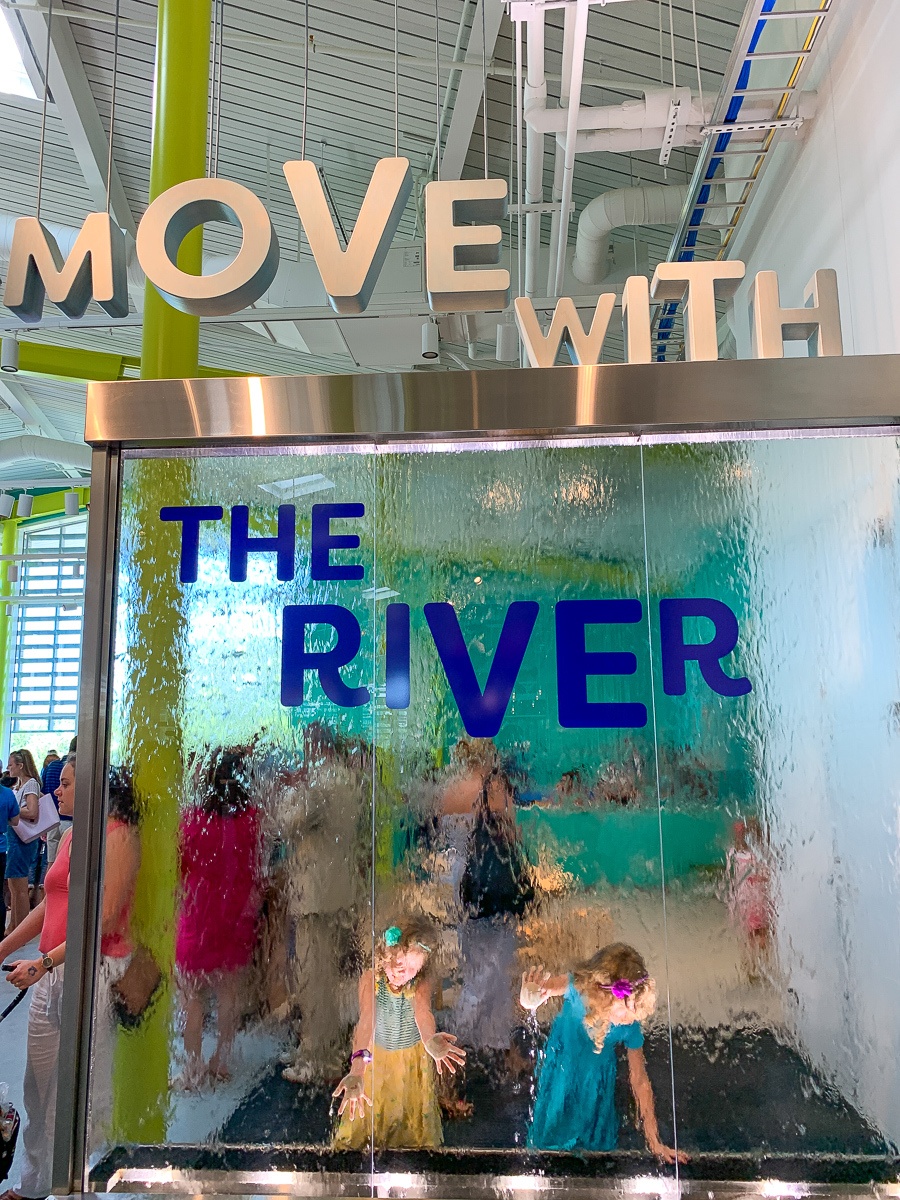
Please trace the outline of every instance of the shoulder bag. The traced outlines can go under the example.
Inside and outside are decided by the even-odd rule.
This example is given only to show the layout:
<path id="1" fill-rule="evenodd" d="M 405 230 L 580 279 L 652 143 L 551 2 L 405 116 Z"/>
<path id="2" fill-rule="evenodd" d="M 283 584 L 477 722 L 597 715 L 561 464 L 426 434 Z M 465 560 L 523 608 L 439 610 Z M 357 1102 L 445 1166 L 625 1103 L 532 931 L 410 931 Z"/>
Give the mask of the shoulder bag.
<path id="1" fill-rule="evenodd" d="M 24 844 L 29 844 L 58 825 L 61 821 L 52 796 L 48 793 L 39 796 L 39 810 L 37 820 L 33 822 L 21 818 L 16 826 L 10 826 L 13 832 Z"/>

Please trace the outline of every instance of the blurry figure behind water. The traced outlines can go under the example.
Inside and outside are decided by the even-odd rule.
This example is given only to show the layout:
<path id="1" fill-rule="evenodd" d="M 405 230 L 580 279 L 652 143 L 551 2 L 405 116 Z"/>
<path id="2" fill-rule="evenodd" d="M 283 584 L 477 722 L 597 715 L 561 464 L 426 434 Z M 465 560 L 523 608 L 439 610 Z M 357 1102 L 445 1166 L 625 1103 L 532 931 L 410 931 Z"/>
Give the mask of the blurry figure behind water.
<path id="1" fill-rule="evenodd" d="M 772 917 L 769 868 L 765 860 L 762 827 L 758 818 L 752 816 L 745 821 L 736 821 L 733 827 L 733 844 L 728 850 L 726 858 L 726 875 L 727 899 L 731 920 L 742 936 L 749 978 L 755 979 L 767 965 Z"/>
<path id="2" fill-rule="evenodd" d="M 514 1000 L 518 921 L 534 898 L 529 867 L 518 841 L 513 806 L 513 790 L 507 775 L 501 770 L 492 743 L 485 743 L 479 760 L 469 753 L 465 771 L 446 788 L 442 811 L 457 804 L 468 786 L 471 802 L 462 868 L 458 875 L 459 939 L 461 962 L 461 986 L 456 1003 L 445 1021 L 463 1044 L 479 1051 L 510 1051 L 516 1018 Z"/>
<path id="3" fill-rule="evenodd" d="M 299 1045 L 283 1076 L 293 1083 L 337 1081 L 343 1073 L 342 1059 L 352 1018 L 353 978 L 359 968 L 358 924 L 367 913 L 367 866 L 371 840 L 371 777 L 365 748 L 338 740 L 328 727 L 316 721 L 305 729 L 304 769 L 296 785 L 286 790 L 280 800 L 280 823 L 289 852 L 285 871 L 290 952 L 289 977 L 290 1004 L 299 1012 Z"/>
<path id="4" fill-rule="evenodd" d="M 187 1088 L 230 1078 L 230 1057 L 237 1026 L 241 978 L 252 960 L 258 936 L 261 899 L 261 813 L 249 795 L 247 753 L 243 747 L 213 750 L 209 764 L 196 781 L 198 796 L 182 817 L 180 835 L 180 865 L 181 891 L 176 940 L 176 964 L 185 1013 L 184 1042 L 187 1062 L 178 1083 Z M 205 1014 L 209 998 L 216 1000 L 217 1046 L 207 1065 L 203 1062 L 202 1039 Z"/>

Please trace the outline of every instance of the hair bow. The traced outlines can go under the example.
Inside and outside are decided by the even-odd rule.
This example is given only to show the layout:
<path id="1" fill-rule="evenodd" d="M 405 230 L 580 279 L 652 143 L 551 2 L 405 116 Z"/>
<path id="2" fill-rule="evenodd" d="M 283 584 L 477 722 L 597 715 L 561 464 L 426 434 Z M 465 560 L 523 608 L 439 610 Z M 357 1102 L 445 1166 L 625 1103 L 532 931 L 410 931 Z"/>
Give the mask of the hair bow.
<path id="1" fill-rule="evenodd" d="M 645 976 L 632 982 L 626 979 L 620 979 L 608 984 L 600 984 L 601 988 L 610 992 L 617 999 L 626 999 L 632 996 L 635 989 L 648 980 L 649 976 Z"/>
<path id="2" fill-rule="evenodd" d="M 387 929 L 384 934 L 384 942 L 388 947 L 392 947 L 398 945 L 402 936 L 402 932 L 400 928 L 396 926 L 392 926 Z"/>

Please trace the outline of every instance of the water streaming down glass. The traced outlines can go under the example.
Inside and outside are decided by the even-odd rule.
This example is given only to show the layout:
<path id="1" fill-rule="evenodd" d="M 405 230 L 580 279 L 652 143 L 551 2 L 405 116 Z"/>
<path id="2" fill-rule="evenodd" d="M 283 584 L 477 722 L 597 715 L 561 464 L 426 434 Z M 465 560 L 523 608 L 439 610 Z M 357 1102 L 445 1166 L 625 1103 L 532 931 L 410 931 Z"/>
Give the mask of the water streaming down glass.
<path id="1" fill-rule="evenodd" d="M 405 448 L 189 459 L 189 503 L 224 507 L 224 519 L 201 525 L 197 583 L 173 584 L 181 663 L 170 720 L 182 746 L 167 795 L 137 795 L 146 846 L 157 828 L 180 846 L 180 859 L 144 857 L 133 934 L 150 945 L 172 984 L 138 1029 L 109 1028 L 110 1053 L 95 1062 L 93 1092 L 114 1097 L 90 1135 L 95 1180 L 121 1167 L 245 1168 L 248 1143 L 302 1172 L 482 1175 L 485 1151 L 504 1177 L 657 1171 L 634 1119 L 629 1078 L 645 1060 L 662 1144 L 686 1150 L 695 1176 L 745 1178 L 853 1157 L 874 1177 L 890 1172 L 897 1141 L 897 906 L 897 563 L 894 538 L 900 461 L 894 439 L 851 437 L 651 446 L 589 445 Z M 137 651 L 146 628 L 130 565 L 173 463 L 155 458 L 126 464 L 110 761 L 141 754 L 151 731 L 130 726 L 134 669 L 168 671 Z M 451 602 L 480 690 L 485 687 L 511 603 L 540 605 L 501 727 L 492 737 L 467 734 L 425 606 Z M 585 703 L 643 703 L 648 719 L 632 728 L 564 728 L 560 723 L 556 604 L 596 599 L 640 602 L 637 620 L 586 626 L 584 652 L 634 656 L 586 680 Z M 341 605 L 360 625 L 360 647 L 340 679 L 371 694 L 354 708 L 337 705 L 310 670 L 302 705 L 280 705 L 284 606 Z M 717 600 L 737 617 L 739 643 L 720 660 L 726 676 L 751 680 L 749 694 L 720 695 L 688 657 L 681 695 L 661 667 L 659 602 L 672 597 Z M 230 508 L 249 505 L 251 536 L 274 537 L 279 502 L 296 506 L 296 576 L 279 582 L 273 553 L 249 554 L 246 583 L 229 579 Z M 359 547 L 332 549 L 331 563 L 363 565 L 363 579 L 312 579 L 312 505 L 364 503 L 365 516 L 334 519 L 332 532 L 359 536 Z M 410 707 L 388 709 L 385 664 L 388 605 L 410 606 Z M 167 1058 L 163 1132 L 145 1137 L 133 1065 L 146 1053 Z M 616 942 L 634 948 L 654 987 L 632 970 L 635 995 L 619 1009 L 596 953 Z M 372 1106 L 340 1125 L 332 1101 L 355 1047 L 373 1052 L 352 1061 Z M 532 1018 L 517 1003 L 522 972 L 539 966 L 561 983 Z M 683 643 L 708 643 L 715 631 L 707 617 L 683 617 Z M 307 649 L 326 653 L 337 634 L 324 623 L 306 630 Z M 452 1076 L 445 1067 L 450 1037 L 467 1055 Z M 588 1112 L 585 1080 L 605 1099 Z"/>

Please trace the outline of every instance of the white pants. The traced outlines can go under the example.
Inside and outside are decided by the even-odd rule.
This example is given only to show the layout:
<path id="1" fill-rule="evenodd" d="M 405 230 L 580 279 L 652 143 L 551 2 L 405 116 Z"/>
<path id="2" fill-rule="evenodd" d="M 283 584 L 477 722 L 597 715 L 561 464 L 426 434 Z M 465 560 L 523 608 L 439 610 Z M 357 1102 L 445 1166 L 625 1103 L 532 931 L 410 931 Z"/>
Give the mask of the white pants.
<path id="1" fill-rule="evenodd" d="M 60 966 L 42 977 L 32 990 L 27 1029 L 27 1058 L 24 1085 L 25 1122 L 22 1137 L 22 1164 L 20 1192 L 25 1197 L 46 1197 L 50 1191 L 51 1184 L 63 992 L 64 966 Z"/>
<path id="2" fill-rule="evenodd" d="M 114 958 L 103 955 L 101 959 L 95 1002 L 92 1037 L 92 1056 L 90 1082 L 88 1154 L 92 1154 L 111 1140 L 111 1123 L 113 1112 L 113 1067 L 117 1030 L 116 1021 L 111 1008 L 111 987 L 125 972 L 133 956 Z"/>

